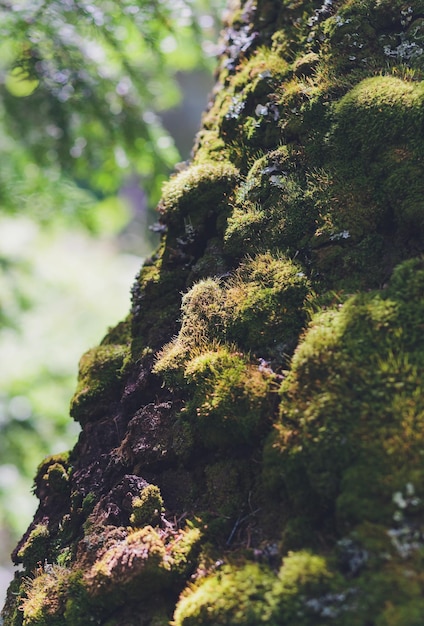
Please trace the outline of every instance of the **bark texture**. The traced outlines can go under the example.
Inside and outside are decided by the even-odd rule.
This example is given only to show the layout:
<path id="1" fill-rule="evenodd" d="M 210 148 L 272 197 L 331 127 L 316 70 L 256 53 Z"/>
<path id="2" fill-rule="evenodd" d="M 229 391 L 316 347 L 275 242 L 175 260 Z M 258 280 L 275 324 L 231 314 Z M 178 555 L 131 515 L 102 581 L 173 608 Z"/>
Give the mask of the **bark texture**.
<path id="1" fill-rule="evenodd" d="M 24 569 L 11 585 L 3 616 L 6 626 L 162 626 L 269 625 L 421 626 L 424 616 L 424 396 L 423 125 L 424 1 L 417 0 L 248 0 L 233 10 L 225 31 L 216 88 L 189 165 L 183 164 L 165 186 L 159 207 L 162 241 L 158 252 L 144 266 L 134 283 L 131 314 L 81 359 L 79 380 L 70 415 L 83 426 L 74 451 L 44 460 L 34 481 L 40 504 L 33 522 L 12 556 Z"/>

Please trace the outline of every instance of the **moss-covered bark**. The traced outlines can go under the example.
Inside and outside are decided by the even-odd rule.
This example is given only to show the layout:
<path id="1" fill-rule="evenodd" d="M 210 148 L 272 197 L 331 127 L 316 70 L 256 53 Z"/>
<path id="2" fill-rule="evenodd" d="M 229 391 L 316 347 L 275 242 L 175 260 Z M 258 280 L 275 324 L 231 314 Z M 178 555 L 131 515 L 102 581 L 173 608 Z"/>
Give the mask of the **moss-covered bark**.
<path id="1" fill-rule="evenodd" d="M 43 461 L 35 481 L 40 508 L 12 558 L 25 569 L 12 583 L 3 615 L 6 626 L 73 626 L 91 623 L 112 626 L 174 626 L 269 625 L 421 626 L 424 618 L 424 331 L 424 167 L 424 82 L 424 0 L 294 0 L 249 0 L 234 10 L 225 30 L 215 92 L 196 142 L 192 162 L 165 185 L 159 209 L 164 238 L 156 255 L 145 264 L 135 282 L 131 315 L 81 360 L 80 379 L 70 414 L 83 425 L 80 439 L 72 453 Z"/>

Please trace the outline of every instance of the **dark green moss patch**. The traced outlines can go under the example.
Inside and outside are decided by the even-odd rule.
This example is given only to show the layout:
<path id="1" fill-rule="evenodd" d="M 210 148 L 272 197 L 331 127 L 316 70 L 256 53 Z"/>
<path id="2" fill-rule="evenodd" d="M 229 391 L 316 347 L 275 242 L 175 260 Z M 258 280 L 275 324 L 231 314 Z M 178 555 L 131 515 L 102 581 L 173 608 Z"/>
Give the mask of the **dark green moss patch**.
<path id="1" fill-rule="evenodd" d="M 423 279 L 422 261 L 413 261 L 399 266 L 386 290 L 353 297 L 337 310 L 327 311 L 316 316 L 293 358 L 291 372 L 282 385 L 281 420 L 273 444 L 281 456 L 273 471 L 279 472 L 286 491 L 296 509 L 309 511 L 309 503 L 315 502 L 316 515 L 335 513 L 339 528 L 349 527 L 361 521 L 388 523 L 395 512 L 393 494 L 408 482 L 416 484 L 421 465 L 422 418 L 423 414 L 422 398 L 423 346 L 421 327 L 423 300 L 417 297 L 417 286 Z"/>
<path id="2" fill-rule="evenodd" d="M 173 177 L 164 187 L 162 199 L 159 206 L 159 210 L 166 222 L 170 224 L 179 223 L 185 219 L 187 224 L 195 228 L 200 224 L 204 224 L 207 218 L 217 214 L 220 208 L 224 208 L 229 195 L 238 179 L 238 170 L 231 165 L 211 162 L 192 166 Z"/>
<path id="3" fill-rule="evenodd" d="M 110 400 L 122 386 L 122 368 L 129 349 L 125 346 L 117 345 L 102 345 L 87 352 L 80 360 L 78 386 L 71 403 L 71 416 L 81 423 L 96 419 L 107 413 Z"/>

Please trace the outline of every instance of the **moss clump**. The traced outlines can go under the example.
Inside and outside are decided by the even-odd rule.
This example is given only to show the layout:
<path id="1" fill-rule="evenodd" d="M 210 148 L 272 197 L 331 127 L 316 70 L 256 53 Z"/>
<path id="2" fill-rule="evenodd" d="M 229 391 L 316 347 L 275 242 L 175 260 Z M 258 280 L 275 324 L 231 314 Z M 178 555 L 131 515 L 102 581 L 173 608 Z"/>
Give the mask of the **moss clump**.
<path id="1" fill-rule="evenodd" d="M 160 521 L 163 510 L 163 500 L 159 488 L 154 485 L 148 485 L 140 492 L 140 496 L 135 497 L 132 501 L 132 513 L 130 517 L 131 524 L 135 527 L 140 527 L 148 525 L 156 526 Z"/>
<path id="2" fill-rule="evenodd" d="M 250 364 L 242 354 L 225 347 L 220 347 L 214 350 L 208 350 L 190 360 L 185 369 L 185 377 L 191 389 L 191 395 L 186 407 L 188 416 L 195 421 L 199 435 L 207 446 L 230 445 L 237 441 L 242 444 L 251 441 L 260 431 L 269 407 L 269 392 L 272 377 L 255 366 Z"/>
<path id="3" fill-rule="evenodd" d="M 69 452 L 47 456 L 38 467 L 35 482 L 35 492 L 38 497 L 47 489 L 50 493 L 69 495 L 69 479 L 72 472 L 72 467 L 69 461 Z"/>
<path id="4" fill-rule="evenodd" d="M 190 588 L 183 592 L 174 615 L 175 626 L 211 626 L 218 623 L 227 626 L 257 626 L 258 622 L 275 626 L 292 623 L 308 626 L 323 622 L 317 622 L 318 612 L 314 610 L 313 600 L 323 594 L 330 588 L 329 583 L 331 576 L 324 558 L 306 552 L 291 553 L 285 558 L 277 576 L 268 568 L 252 563 L 239 567 L 227 565 L 214 574 L 200 581 Z"/>
<path id="5" fill-rule="evenodd" d="M 233 166 L 227 163 L 220 163 L 207 162 L 192 166 L 176 175 L 164 185 L 162 198 L 158 208 L 164 219 L 168 224 L 179 223 L 184 219 L 190 219 L 193 227 L 205 227 L 205 221 L 209 218 L 217 215 L 225 206 L 229 196 L 233 189 L 239 177 L 238 170 Z"/>
<path id="6" fill-rule="evenodd" d="M 242 263 L 229 283 L 225 305 L 227 310 L 227 337 L 246 349 L 262 355 L 283 356 L 291 351 L 305 322 L 305 303 L 311 292 L 310 284 L 301 266 L 283 257 L 276 257 L 266 253 Z"/>
<path id="7" fill-rule="evenodd" d="M 43 479 L 45 482 L 47 487 L 54 492 L 59 493 L 69 494 L 69 478 L 67 470 L 59 463 L 54 463 L 49 466 L 47 472 L 44 474 Z"/>
<path id="8" fill-rule="evenodd" d="M 278 150 L 269 153 L 255 162 L 237 193 L 224 237 L 225 250 L 233 254 L 247 253 L 252 254 L 276 249 L 293 253 L 305 246 L 309 238 L 314 232 L 317 215 L 316 209 L 307 190 L 307 184 L 303 174 L 302 159 L 295 151 L 283 147 Z"/>
<path id="9" fill-rule="evenodd" d="M 365 79 L 352 89 L 334 106 L 335 124 L 332 134 L 339 160 L 337 167 L 339 174 L 353 189 L 364 188 L 374 199 L 371 205 L 374 215 L 369 211 L 362 211 L 362 220 L 386 220 L 395 219 L 397 228 L 403 229 L 412 227 L 422 229 L 424 222 L 422 199 L 424 188 L 422 180 L 422 143 L 421 139 L 423 122 L 424 86 L 420 83 L 409 82 L 390 76 L 379 76 Z M 351 229 L 348 218 L 344 228 Z"/>
<path id="10" fill-rule="evenodd" d="M 424 423 L 423 262 L 421 258 L 423 226 L 423 0 L 405 4 L 404 0 L 286 0 L 242 1 L 223 36 L 224 52 L 218 72 L 218 84 L 199 134 L 192 164 L 168 181 L 160 204 L 162 240 L 158 251 L 144 266 L 134 284 L 131 316 L 109 332 L 98 349 L 83 357 L 78 388 L 71 411 L 83 427 L 72 461 L 56 458 L 41 464 L 35 485 L 40 504 L 31 533 L 18 549 L 28 570 L 43 561 L 26 587 L 19 575 L 12 591 L 29 602 L 8 599 L 6 626 L 77 626 L 90 622 L 114 626 L 164 626 L 174 613 L 175 626 L 268 625 L 416 626 L 422 622 L 424 589 L 423 562 L 424 481 L 422 460 Z M 179 528 L 186 516 L 203 528 Z"/>
<path id="11" fill-rule="evenodd" d="M 40 523 L 35 526 L 17 553 L 16 563 L 23 563 L 27 571 L 32 570 L 44 562 L 48 553 L 51 538 L 49 530 L 47 525 Z"/>
<path id="12" fill-rule="evenodd" d="M 239 570 L 233 567 L 225 566 L 215 574 L 200 581 L 182 594 L 174 615 L 174 622 L 176 626 L 201 626 L 221 624 L 227 626 L 235 624 L 249 626 L 255 626 L 269 614 L 269 609 L 266 599 L 266 594 L 269 590 L 274 580 L 273 574 L 255 564 L 250 564 Z"/>
<path id="13" fill-rule="evenodd" d="M 87 576 L 88 588 L 91 595 L 98 596 L 108 592 L 119 593 L 122 599 L 120 603 L 124 603 L 123 589 L 126 588 L 128 594 L 134 593 L 138 594 L 142 593 L 147 598 L 152 591 L 166 585 L 167 572 L 171 569 L 165 557 L 166 551 L 164 542 L 157 530 L 150 526 L 131 532 L 123 541 L 111 543 L 103 555 L 95 562 Z M 133 562 L 133 567 L 127 568 L 129 558 Z M 136 588 L 130 584 L 136 581 Z"/>
<path id="14" fill-rule="evenodd" d="M 63 619 L 65 592 L 68 586 L 70 572 L 67 568 L 56 566 L 49 566 L 47 571 L 40 570 L 33 579 L 27 580 L 26 587 L 26 597 L 22 600 L 21 610 L 23 614 L 23 626 L 59 626 L 65 623 Z"/>
<path id="15" fill-rule="evenodd" d="M 290 373 L 281 387 L 281 420 L 272 438 L 274 449 L 267 450 L 270 457 L 274 455 L 274 471 L 278 474 L 294 510 L 309 518 L 312 527 L 325 523 L 322 518 L 333 519 L 339 529 L 349 528 L 361 521 L 388 524 L 395 513 L 393 495 L 407 483 L 421 484 L 422 474 L 421 455 L 424 407 L 422 399 L 424 363 L 421 321 L 424 313 L 422 296 L 417 295 L 424 280 L 422 260 L 405 262 L 397 268 L 387 289 L 349 298 L 341 307 L 316 315 L 294 355 Z M 267 478 L 272 482 L 272 472 Z"/>
<path id="16" fill-rule="evenodd" d="M 247 260 L 224 282 L 213 277 L 196 283 L 183 297 L 181 306 L 182 322 L 178 336 L 162 350 L 154 368 L 155 372 L 162 375 L 169 385 L 183 385 L 191 375 L 186 368 L 189 361 L 214 347 L 225 343 L 258 353 L 262 357 L 273 357 L 281 362 L 283 355 L 290 352 L 304 324 L 307 299 L 312 295 L 310 284 L 301 265 L 282 257 L 266 253 Z"/>
<path id="17" fill-rule="evenodd" d="M 162 350 L 154 367 L 154 372 L 161 375 L 168 384 L 187 390 L 190 396 L 185 408 L 185 416 L 192 420 L 199 437 L 206 445 L 228 444 L 234 437 L 245 443 L 259 433 L 272 401 L 270 395 L 273 377 L 272 370 L 251 359 L 240 350 L 260 351 L 260 357 L 273 357 L 280 365 L 284 357 L 291 351 L 304 324 L 306 299 L 310 293 L 309 283 L 300 265 L 281 257 L 275 257 L 268 253 L 245 261 L 235 273 L 224 282 L 212 277 L 194 285 L 182 299 L 182 323 L 178 336 Z"/>
<path id="18" fill-rule="evenodd" d="M 89 350 L 80 360 L 79 369 L 78 386 L 71 403 L 71 416 L 82 424 L 97 419 L 110 411 L 110 402 L 122 386 L 122 370 L 125 360 L 128 355 L 128 347 L 119 345 L 100 345 L 99 347 Z"/>
<path id="19" fill-rule="evenodd" d="M 104 606 L 122 606 L 128 599 L 149 601 L 151 594 L 171 587 L 179 577 L 184 577 L 194 564 L 200 537 L 199 529 L 193 528 L 171 532 L 162 532 L 149 526 L 133 531 L 117 541 L 109 541 L 106 548 L 85 576 L 85 583 L 89 594 L 94 604 L 101 598 Z M 110 591 L 112 596 L 105 598 Z"/>

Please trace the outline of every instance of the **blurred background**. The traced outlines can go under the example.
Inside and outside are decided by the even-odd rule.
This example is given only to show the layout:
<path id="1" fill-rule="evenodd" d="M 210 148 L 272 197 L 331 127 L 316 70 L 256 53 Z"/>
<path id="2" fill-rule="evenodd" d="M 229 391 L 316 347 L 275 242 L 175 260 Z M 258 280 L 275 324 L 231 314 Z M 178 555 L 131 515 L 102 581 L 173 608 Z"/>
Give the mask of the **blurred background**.
<path id="1" fill-rule="evenodd" d="M 163 184 L 176 162 L 187 159 L 210 91 L 224 0 L 106 0 L 99 2 L 84 0 L 0 0 L 0 606 L 13 572 L 9 554 L 32 519 L 37 503 L 30 490 L 37 466 L 45 456 L 72 448 L 80 429 L 68 416 L 69 402 L 76 385 L 78 361 L 82 353 L 100 341 L 108 329 L 125 316 L 130 306 L 129 290 L 143 259 L 152 252 L 158 241 L 149 226 L 157 220 L 154 211 Z"/>

